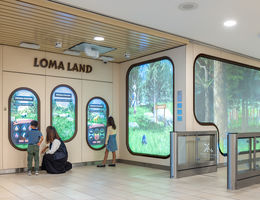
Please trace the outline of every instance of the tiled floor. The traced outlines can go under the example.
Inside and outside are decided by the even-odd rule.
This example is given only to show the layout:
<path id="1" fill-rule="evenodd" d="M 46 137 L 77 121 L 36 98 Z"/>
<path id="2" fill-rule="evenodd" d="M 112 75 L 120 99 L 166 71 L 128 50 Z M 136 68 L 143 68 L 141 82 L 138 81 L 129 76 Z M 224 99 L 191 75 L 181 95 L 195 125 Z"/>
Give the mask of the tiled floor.
<path id="1" fill-rule="evenodd" d="M 38 176 L 33 176 L 29 177 L 25 174 L 20 174 L 0 175 L 0 199 L 16 199 L 37 200 L 46 199 L 65 200 L 70 199 L 83 200 L 99 200 L 103 199 L 108 200 L 146 200 L 150 199 L 171 200 L 235 200 L 256 200 L 260 199 L 260 184 L 232 192 L 226 190 L 226 168 L 220 168 L 217 173 L 214 173 L 178 179 L 170 179 L 168 171 L 146 168 L 122 164 L 118 164 L 116 168 L 97 168 L 94 166 L 79 167 L 75 168 L 70 172 L 60 175 L 52 175 L 43 173 Z"/>

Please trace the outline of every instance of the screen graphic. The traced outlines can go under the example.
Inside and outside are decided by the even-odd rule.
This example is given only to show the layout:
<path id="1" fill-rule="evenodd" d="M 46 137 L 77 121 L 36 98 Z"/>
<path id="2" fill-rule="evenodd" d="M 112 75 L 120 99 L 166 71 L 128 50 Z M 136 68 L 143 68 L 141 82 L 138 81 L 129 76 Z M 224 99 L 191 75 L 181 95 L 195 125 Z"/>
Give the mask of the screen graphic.
<path id="1" fill-rule="evenodd" d="M 107 119 L 109 111 L 108 110 L 108 105 L 105 100 L 99 97 L 95 97 L 90 100 L 87 106 L 87 137 L 88 145 L 92 148 L 96 150 L 101 149 L 104 147 L 106 137 L 107 125 Z"/>
<path id="2" fill-rule="evenodd" d="M 32 91 L 28 89 L 17 89 L 11 94 L 9 102 L 9 106 L 10 114 L 9 113 L 10 135 L 11 143 L 18 149 L 23 150 L 27 149 L 28 143 L 27 133 L 30 131 L 30 121 L 35 120 L 39 121 L 39 107 L 38 102 L 39 100 L 36 94 Z"/>
<path id="3" fill-rule="evenodd" d="M 128 147 L 132 153 L 156 157 L 165 157 L 169 156 L 170 150 L 170 131 L 173 131 L 173 65 L 169 59 L 163 59 L 161 60 L 131 67 L 128 72 L 127 82 L 128 92 L 128 134 Z"/>
<path id="4" fill-rule="evenodd" d="M 219 149 L 222 154 L 227 154 L 227 134 L 232 132 L 235 133 L 259 132 L 260 128 L 260 71 L 259 69 L 242 66 L 234 63 L 221 61 L 215 58 L 200 56 L 195 60 L 195 115 L 198 121 L 202 123 L 213 123 L 218 127 L 219 133 Z M 249 151 L 247 140 L 241 140 L 238 144 L 238 152 Z M 257 147 L 260 151 L 260 140 L 257 141 Z"/>
<path id="5" fill-rule="evenodd" d="M 63 141 L 67 141 L 72 140 L 76 133 L 77 120 L 76 119 L 77 101 L 77 97 L 75 92 L 71 87 L 63 85 L 62 85 L 55 88 L 52 93 L 52 102 L 51 109 L 52 107 L 51 118 L 52 124 L 56 129 L 60 137 Z"/>

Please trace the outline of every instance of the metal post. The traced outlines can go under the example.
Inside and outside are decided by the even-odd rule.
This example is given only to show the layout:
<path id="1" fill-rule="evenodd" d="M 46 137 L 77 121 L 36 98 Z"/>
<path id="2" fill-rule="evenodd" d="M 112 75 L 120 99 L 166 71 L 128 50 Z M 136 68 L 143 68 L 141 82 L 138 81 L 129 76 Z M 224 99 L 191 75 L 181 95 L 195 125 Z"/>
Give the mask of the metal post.
<path id="1" fill-rule="evenodd" d="M 236 189 L 236 182 L 237 164 L 237 135 L 233 133 L 229 133 L 228 136 L 227 140 L 228 144 L 227 153 L 228 154 L 227 161 L 227 187 L 229 190 L 233 190 Z"/>
<path id="2" fill-rule="evenodd" d="M 170 178 L 173 178 L 174 176 L 174 133 L 172 132 L 170 132 Z"/>
<path id="3" fill-rule="evenodd" d="M 253 151 L 253 170 L 256 170 L 256 138 L 255 136 L 253 142 L 254 140 L 253 148 L 254 146 Z"/>

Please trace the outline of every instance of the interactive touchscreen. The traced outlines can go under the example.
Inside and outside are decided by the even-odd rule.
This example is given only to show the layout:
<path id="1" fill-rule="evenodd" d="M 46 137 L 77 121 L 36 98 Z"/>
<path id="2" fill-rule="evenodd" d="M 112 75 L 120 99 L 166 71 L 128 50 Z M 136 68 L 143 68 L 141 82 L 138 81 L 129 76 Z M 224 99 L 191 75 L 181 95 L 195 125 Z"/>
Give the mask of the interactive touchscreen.
<path id="1" fill-rule="evenodd" d="M 30 121 L 35 120 L 39 121 L 39 100 L 36 94 L 32 90 L 28 89 L 17 89 L 10 95 L 9 102 L 9 137 L 11 140 L 12 145 L 18 149 L 23 150 L 27 149 L 28 143 L 27 133 L 30 131 Z"/>
<path id="2" fill-rule="evenodd" d="M 63 141 L 71 141 L 76 134 L 77 120 L 76 110 L 77 112 L 77 97 L 75 91 L 70 87 L 65 85 L 61 85 L 56 87 L 53 91 L 51 96 L 52 100 L 51 111 L 51 119 L 52 127 L 53 125 L 56 129 L 60 137 Z"/>
<path id="3" fill-rule="evenodd" d="M 87 106 L 87 139 L 88 145 L 92 148 L 96 150 L 101 149 L 104 147 L 106 135 L 107 123 L 107 119 L 109 111 L 108 110 L 108 105 L 105 100 L 99 97 L 95 97 L 90 100 Z"/>
<path id="4" fill-rule="evenodd" d="M 147 63 L 139 65 L 135 65 L 130 68 L 127 75 L 127 86 L 128 90 L 127 94 L 128 102 L 127 108 L 128 114 L 127 145 L 131 153 L 136 154 L 155 157 L 165 157 L 169 156 L 170 150 L 170 131 L 173 131 L 173 67 L 172 62 L 168 59 L 157 60 L 153 61 L 148 61 Z"/>

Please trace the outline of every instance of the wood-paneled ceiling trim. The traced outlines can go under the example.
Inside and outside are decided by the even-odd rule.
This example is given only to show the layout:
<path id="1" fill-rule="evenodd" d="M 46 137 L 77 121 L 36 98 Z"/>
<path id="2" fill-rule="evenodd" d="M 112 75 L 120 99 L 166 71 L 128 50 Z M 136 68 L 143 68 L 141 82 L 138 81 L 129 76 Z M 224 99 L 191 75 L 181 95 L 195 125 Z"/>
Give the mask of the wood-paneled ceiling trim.
<path id="1" fill-rule="evenodd" d="M 28 42 L 35 43 L 40 45 L 40 50 L 63 54 L 64 51 L 79 43 L 84 42 L 115 48 L 116 50 L 103 54 L 106 56 L 111 56 L 115 58 L 115 62 L 123 62 L 129 60 L 123 55 L 128 51 L 131 55 L 131 59 L 134 59 L 187 44 L 189 41 L 183 38 L 156 30 L 107 17 L 86 11 L 74 8 L 44 0 L 0 0 L 0 44 L 14 46 L 18 46 L 22 42 Z M 99 35 L 105 37 L 105 41 L 101 42 L 97 42 L 92 39 Z M 61 40 L 63 44 L 62 48 L 55 48 L 54 43 Z M 82 58 L 87 56 L 83 53 L 81 53 Z"/>
<path id="2" fill-rule="evenodd" d="M 119 27 L 135 31 L 144 33 L 158 37 L 161 37 L 166 39 L 173 40 L 177 41 L 181 43 L 188 44 L 189 41 L 187 39 L 160 31 L 142 26 L 137 25 L 123 21 L 104 16 L 94 13 L 78 9 L 60 4 L 55 3 L 50 1 L 42 0 L 19 0 L 19 1 L 46 8 L 53 10 L 54 7 L 56 11 L 58 11 L 66 13 L 80 17 L 82 17 L 103 23 L 108 24 Z"/>

